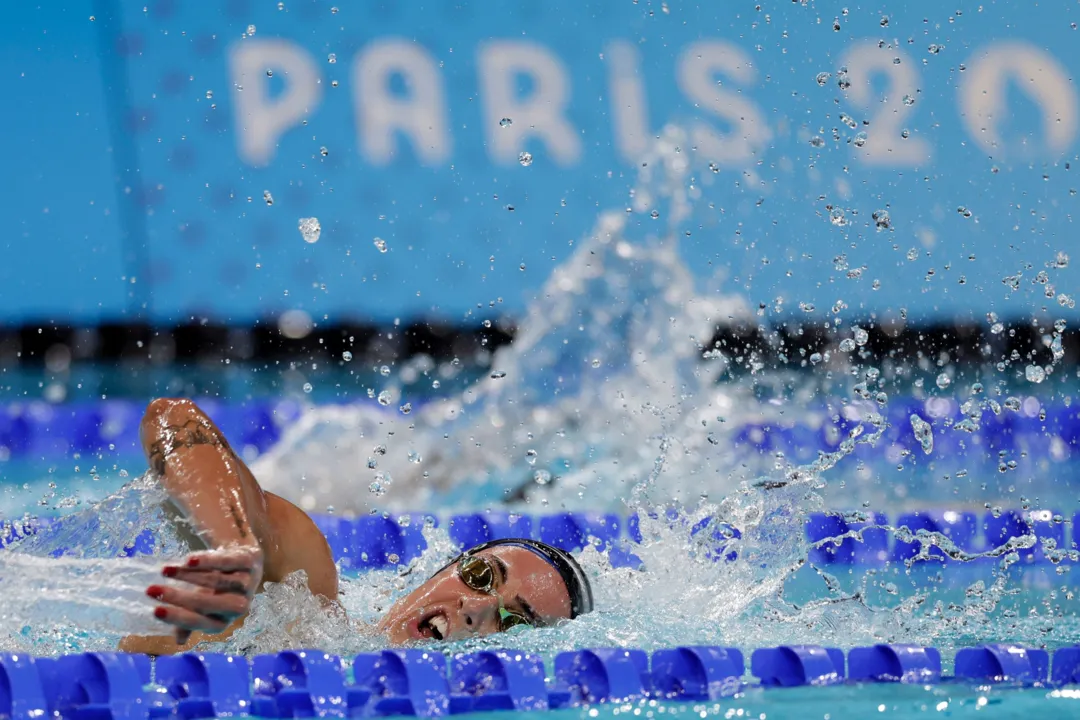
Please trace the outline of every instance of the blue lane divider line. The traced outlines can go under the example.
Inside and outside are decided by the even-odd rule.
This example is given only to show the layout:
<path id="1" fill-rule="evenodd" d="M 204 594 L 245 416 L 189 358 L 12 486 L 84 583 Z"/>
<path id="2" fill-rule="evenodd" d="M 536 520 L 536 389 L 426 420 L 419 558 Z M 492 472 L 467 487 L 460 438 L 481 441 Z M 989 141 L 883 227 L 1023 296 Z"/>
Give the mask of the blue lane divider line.
<path id="1" fill-rule="evenodd" d="M 0 653 L 0 716 L 15 719 L 30 718 L 44 718 L 49 710 L 38 664 L 32 657 L 24 654 Z"/>
<path id="2" fill-rule="evenodd" d="M 341 659 L 337 656 L 315 650 L 284 651 L 274 656 L 257 656 L 252 663 L 255 691 L 252 698 L 251 714 L 261 718 L 281 718 L 323 716 L 343 717 L 348 714 L 349 706 Z"/>
<path id="3" fill-rule="evenodd" d="M 555 657 L 555 686 L 550 695 L 551 708 L 569 707 L 585 704 L 612 702 L 633 702 L 644 698 L 651 694 L 651 680 L 648 668 L 649 659 L 644 651 L 631 649 L 602 648 L 561 653 Z"/>
<path id="4" fill-rule="evenodd" d="M 699 646 L 655 651 L 652 656 L 652 680 L 655 697 L 693 701 L 716 700 L 733 695 L 742 689 L 742 678 L 745 673 L 745 665 L 742 653 L 734 648 Z"/>
<path id="5" fill-rule="evenodd" d="M 956 653 L 954 671 L 957 678 L 995 683 L 1046 683 L 1049 666 L 1049 656 L 1047 651 L 1010 644 L 990 644 L 982 646 L 962 649 Z"/>
<path id="6" fill-rule="evenodd" d="M 492 512 L 450 516 L 447 531 L 457 547 L 464 549 L 492 539 L 510 537 L 534 537 L 575 553 L 590 545 L 607 554 L 615 567 L 642 567 L 637 546 L 643 541 L 640 518 L 635 514 L 625 517 L 612 513 L 562 513 L 535 516 Z M 1051 561 L 1044 543 L 1064 551 L 1080 546 L 1080 512 L 1072 520 L 1071 540 L 1067 537 L 1064 519 L 1059 513 L 1043 509 L 1026 511 L 1010 510 L 977 516 L 973 513 L 929 510 L 899 514 L 894 524 L 918 533 L 941 533 L 965 552 L 979 552 L 1004 545 L 1009 539 L 1033 534 L 1036 538 L 1035 547 L 1018 549 L 1022 566 L 1047 566 Z M 313 513 L 312 519 L 326 538 L 335 561 L 345 570 L 383 569 L 411 562 L 425 551 L 424 527 L 439 525 L 438 517 L 415 513 L 404 515 L 372 515 L 348 518 Z M 808 542 L 823 544 L 809 551 L 811 564 L 882 567 L 888 562 L 905 562 L 917 556 L 920 543 L 901 541 L 879 527 L 889 523 L 885 514 L 871 513 L 869 523 L 854 522 L 848 514 L 832 512 L 810 514 L 804 527 Z M 739 529 L 718 518 L 700 518 L 691 527 L 689 518 L 668 511 L 662 523 L 691 536 L 691 552 L 716 561 L 736 560 L 743 535 Z M 69 531 L 64 518 L 41 518 L 7 524 L 0 532 L 0 549 L 33 534 L 58 533 L 54 557 L 69 553 L 72 543 L 59 540 Z M 145 528 L 115 551 L 118 556 L 152 555 L 158 549 L 156 528 Z M 930 548 L 930 562 L 948 562 L 939 547 Z M 860 530 L 863 538 L 847 537 L 837 543 L 830 540 Z M 984 566 L 1001 562 L 996 556 L 975 562 Z"/>
<path id="7" fill-rule="evenodd" d="M 213 654 L 188 654 L 157 659 L 155 685 L 151 685 L 151 662 L 147 656 L 112 653 L 91 653 L 41 659 L 13 653 L 0 654 L 0 716 L 17 720 L 146 720 L 247 716 L 264 718 L 385 716 L 398 715 L 429 717 L 484 711 L 535 711 L 650 699 L 696 702 L 722 699 L 744 690 L 745 662 L 739 649 L 710 646 L 686 646 L 646 652 L 637 648 L 597 648 L 561 653 L 554 660 L 553 675 L 548 676 L 542 658 L 516 649 L 500 649 L 458 654 L 448 662 L 440 649 L 397 649 L 358 655 L 351 660 L 352 684 L 340 657 L 315 650 L 292 650 L 251 659 Z M 850 649 L 846 658 L 840 650 L 804 644 L 756 649 L 751 656 L 751 673 L 766 688 L 832 685 L 847 681 L 934 684 L 944 681 L 985 684 L 1047 685 L 1080 684 L 1080 646 L 1059 648 L 1051 661 L 1048 651 L 1004 643 L 963 648 L 955 654 L 955 678 L 941 678 L 942 654 L 933 647 L 883 644 Z"/>
<path id="8" fill-rule="evenodd" d="M 1075 684 L 1080 684 L 1080 645 L 1056 650 L 1053 656 L 1051 683 L 1056 686 Z"/>
<path id="9" fill-rule="evenodd" d="M 918 684 L 932 684 L 940 681 L 942 672 L 940 652 L 936 648 L 907 645 L 890 645 L 880 644 L 871 647 L 853 648 L 848 652 L 848 678 L 854 681 L 885 682 L 894 682 Z"/>
<path id="10" fill-rule="evenodd" d="M 54 659 L 37 659 L 37 664 L 50 713 L 75 720 L 90 720 L 100 718 L 111 720 L 141 720 L 147 717 L 150 704 L 143 688 L 150 680 L 150 661 L 146 656 L 111 653 L 89 653 L 78 655 L 64 656 Z"/>
<path id="11" fill-rule="evenodd" d="M 164 687 L 169 697 L 173 702 L 167 713 L 184 720 L 246 714 L 251 710 L 251 668 L 246 657 L 217 654 L 186 654 L 175 656 L 162 656 L 156 662 L 156 684 Z"/>
<path id="12" fill-rule="evenodd" d="M 436 651 L 414 650 L 386 650 L 380 653 L 359 655 L 353 661 L 355 683 L 360 693 L 368 695 L 363 707 L 364 712 L 375 716 L 406 715 L 429 717 L 447 715 L 450 711 L 450 690 L 445 656 Z"/>
<path id="13" fill-rule="evenodd" d="M 792 687 L 806 685 L 828 685 L 843 682 L 845 675 L 845 660 L 843 652 L 839 649 L 808 645 L 789 645 L 755 650 L 751 657 L 751 673 L 758 678 L 763 686 Z"/>
<path id="14" fill-rule="evenodd" d="M 0 405 L 0 444 L 12 456 L 64 456 L 74 452 L 95 452 L 107 450 L 130 454 L 139 452 L 138 426 L 147 403 L 141 400 L 107 400 L 58 404 L 36 401 Z M 1043 407 L 1047 419 L 1021 412 L 983 413 L 980 429 L 972 436 L 963 436 L 986 450 L 1026 451 L 1031 458 L 1048 454 L 1052 435 L 1073 446 L 1080 442 L 1080 415 L 1075 408 L 1056 406 Z M 213 398 L 194 398 L 237 448 L 251 448 L 261 453 L 280 441 L 283 429 L 301 415 L 304 406 L 292 400 L 254 400 L 232 405 Z M 812 461 L 819 450 L 833 452 L 856 422 L 843 417 L 837 421 L 794 423 L 750 423 L 732 430 L 733 447 L 760 455 L 782 451 L 798 462 Z M 958 404 L 951 398 L 933 398 L 924 402 L 892 402 L 886 412 L 890 424 L 884 440 L 915 452 L 920 449 L 908 422 L 911 414 L 917 414 L 941 432 L 935 432 L 935 453 L 938 457 L 962 451 L 960 433 L 945 432 L 945 424 L 962 418 Z M 855 454 L 860 457 L 873 452 L 871 448 L 859 447 Z"/>
<path id="15" fill-rule="evenodd" d="M 513 650 L 493 650 L 458 655 L 453 658 L 450 665 L 449 687 L 451 694 L 451 711 L 455 714 L 470 712 L 500 710 L 535 711 L 547 710 L 549 706 L 544 664 L 541 657 Z"/>
<path id="16" fill-rule="evenodd" d="M 976 515 L 970 512 L 934 511 L 917 511 L 899 515 L 895 521 L 895 527 L 906 527 L 916 534 L 920 531 L 942 534 L 964 552 L 973 552 L 977 550 L 977 539 L 978 527 Z M 903 562 L 918 555 L 920 548 L 920 543 L 896 540 L 891 556 L 894 561 Z M 936 561 L 947 562 L 947 558 L 938 546 L 930 549 L 929 557 Z"/>

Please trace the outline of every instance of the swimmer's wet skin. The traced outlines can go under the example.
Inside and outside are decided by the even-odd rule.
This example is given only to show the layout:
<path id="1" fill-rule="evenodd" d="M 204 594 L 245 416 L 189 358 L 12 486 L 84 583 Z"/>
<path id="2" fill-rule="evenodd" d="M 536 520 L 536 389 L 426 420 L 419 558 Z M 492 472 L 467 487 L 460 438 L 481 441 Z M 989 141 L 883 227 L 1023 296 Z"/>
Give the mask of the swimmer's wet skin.
<path id="1" fill-rule="evenodd" d="M 160 603 L 153 611 L 156 618 L 175 629 L 173 635 L 124 637 L 120 650 L 156 655 L 184 652 L 201 642 L 226 640 L 244 623 L 253 597 L 269 582 L 280 582 L 299 569 L 305 571 L 310 591 L 323 600 L 329 612 L 338 611 L 338 574 L 325 538 L 305 512 L 275 494 L 264 491 L 212 421 L 190 400 L 157 399 L 151 403 L 140 425 L 140 440 L 149 463 L 178 512 L 181 529 L 192 531 L 191 546 L 205 548 L 162 570 L 164 576 L 183 583 L 179 586 L 151 585 L 145 592 Z M 589 581 L 571 555 L 536 540 L 516 539 L 490 542 L 465 552 L 392 607 L 377 627 L 393 645 L 432 639 L 451 640 L 503 631 L 517 625 L 546 626 L 593 610 Z"/>

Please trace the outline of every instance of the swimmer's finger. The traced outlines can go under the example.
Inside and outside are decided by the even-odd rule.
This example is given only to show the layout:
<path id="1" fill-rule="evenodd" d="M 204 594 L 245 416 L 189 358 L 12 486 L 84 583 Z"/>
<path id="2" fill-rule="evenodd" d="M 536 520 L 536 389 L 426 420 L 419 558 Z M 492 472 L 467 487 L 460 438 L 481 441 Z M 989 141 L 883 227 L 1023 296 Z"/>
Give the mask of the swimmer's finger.
<path id="1" fill-rule="evenodd" d="M 229 623 L 226 619 L 205 616 L 180 607 L 159 605 L 154 609 L 154 617 L 159 620 L 175 627 L 183 631 L 187 634 L 196 630 L 214 634 L 222 632 L 228 627 Z M 178 640 L 181 634 L 177 634 Z"/>
<path id="2" fill-rule="evenodd" d="M 219 593 L 230 593 L 247 594 L 252 590 L 252 575 L 248 572 L 243 572 L 195 571 L 182 568 L 173 568 L 171 572 L 163 571 L 163 576 L 183 582 L 212 590 Z"/>
<path id="3" fill-rule="evenodd" d="M 244 548 L 242 549 L 231 549 L 217 550 L 191 554 L 186 559 L 184 566 L 189 569 L 226 571 L 250 570 L 260 565 L 262 560 L 260 551 L 256 549 Z"/>
<path id="4" fill-rule="evenodd" d="M 242 595 L 234 594 L 216 594 L 203 591 L 196 591 L 170 587 L 152 586 L 146 590 L 148 596 L 165 604 L 192 611 L 201 615 L 227 621 L 246 613 L 248 609 L 248 599 Z"/>

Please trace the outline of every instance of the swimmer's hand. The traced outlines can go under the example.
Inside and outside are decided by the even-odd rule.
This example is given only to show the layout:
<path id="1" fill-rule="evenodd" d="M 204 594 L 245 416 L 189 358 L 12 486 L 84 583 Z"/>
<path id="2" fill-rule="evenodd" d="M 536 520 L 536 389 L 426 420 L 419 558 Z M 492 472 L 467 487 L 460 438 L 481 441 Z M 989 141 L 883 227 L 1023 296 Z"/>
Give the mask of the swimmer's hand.
<path id="1" fill-rule="evenodd" d="M 247 614 L 252 598 L 260 587 L 263 576 L 263 551 L 257 546 L 234 546 L 216 550 L 190 554 L 180 565 L 170 565 L 163 568 L 162 576 L 184 583 L 180 586 L 154 585 L 147 588 L 146 595 L 162 603 L 154 609 L 155 618 L 174 627 L 177 645 L 185 644 L 193 631 L 214 634 L 224 632 L 233 621 Z"/>

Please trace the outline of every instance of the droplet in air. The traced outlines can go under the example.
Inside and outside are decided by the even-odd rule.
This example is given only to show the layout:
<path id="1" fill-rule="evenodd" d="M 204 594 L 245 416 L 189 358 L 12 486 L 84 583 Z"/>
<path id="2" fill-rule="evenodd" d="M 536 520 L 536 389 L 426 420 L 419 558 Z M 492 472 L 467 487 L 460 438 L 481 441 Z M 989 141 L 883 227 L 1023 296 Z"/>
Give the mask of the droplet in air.
<path id="1" fill-rule="evenodd" d="M 267 69 L 266 72 L 266 76 L 268 77 L 272 77 L 273 75 L 273 70 L 271 69 Z"/>
<path id="2" fill-rule="evenodd" d="M 841 341 L 839 345 L 839 349 L 843 352 L 848 353 L 852 352 L 857 348 L 856 344 L 854 340 L 850 338 L 846 338 Z"/>
<path id="3" fill-rule="evenodd" d="M 399 407 L 399 410 L 402 414 L 407 415 L 411 413 L 412 409 L 411 403 L 408 402 Z"/>
<path id="4" fill-rule="evenodd" d="M 329 53 L 328 56 L 327 60 L 329 64 L 336 64 L 337 60 L 336 54 L 334 53 Z"/>
<path id="5" fill-rule="evenodd" d="M 535 465 L 538 455 L 537 451 L 533 449 L 528 449 L 526 452 L 526 460 L 529 465 Z"/>
<path id="6" fill-rule="evenodd" d="M 345 351 L 341 354 L 344 361 L 349 362 L 353 360 L 353 353 L 350 351 Z"/>
<path id="7" fill-rule="evenodd" d="M 946 47 L 942 44 L 933 43 L 928 46 L 928 51 L 932 54 L 938 54 Z"/>
<path id="8" fill-rule="evenodd" d="M 321 146 L 320 149 L 320 154 L 324 157 L 328 156 L 328 150 L 325 146 Z"/>
<path id="9" fill-rule="evenodd" d="M 903 104 L 907 106 L 911 106 L 915 103 L 915 99 L 912 95 L 905 94 L 902 99 Z"/>
<path id="10" fill-rule="evenodd" d="M 284 2 L 278 2 L 277 7 L 278 10 L 280 11 L 284 10 L 285 6 Z"/>
<path id="11" fill-rule="evenodd" d="M 380 374 L 384 377 L 388 377 L 391 373 L 391 369 L 386 365 L 382 365 L 379 370 Z"/>
<path id="12" fill-rule="evenodd" d="M 536 484 L 541 485 L 547 485 L 551 480 L 551 474 L 548 470 L 542 469 L 536 469 L 533 474 L 533 479 Z"/>
<path id="13" fill-rule="evenodd" d="M 336 14 L 339 12 L 339 8 L 337 6 L 333 6 L 332 8 L 331 6 L 331 12 L 332 14 Z"/>
<path id="14" fill-rule="evenodd" d="M 419 453 L 413 450 L 408 453 L 408 461 L 414 464 L 418 464 L 422 462 L 422 457 Z"/>
<path id="15" fill-rule="evenodd" d="M 533 156 L 527 151 L 522 151 L 518 157 L 519 164 L 523 166 L 523 167 L 527 167 L 531 165 L 533 161 Z"/>
<path id="16" fill-rule="evenodd" d="M 594 358 L 591 363 L 591 364 L 593 368 L 598 368 L 601 366 L 601 362 L 599 358 Z"/>
<path id="17" fill-rule="evenodd" d="M 934 442 L 932 426 L 916 414 L 911 414 L 910 421 L 914 434 L 921 446 L 924 454 L 931 454 L 933 450 Z"/>
<path id="18" fill-rule="evenodd" d="M 824 71 L 817 74 L 815 80 L 819 86 L 825 86 L 828 82 L 831 77 L 831 73 Z"/>
<path id="19" fill-rule="evenodd" d="M 312 384 L 310 383 L 305 382 L 302 387 L 304 394 L 308 394 L 312 392 L 313 388 Z"/>
<path id="20" fill-rule="evenodd" d="M 256 26 L 253 24 L 249 24 L 246 30 L 248 35 L 251 36 L 255 34 L 256 34 Z"/>
<path id="21" fill-rule="evenodd" d="M 936 384 L 938 388 L 944 390 L 948 388 L 951 384 L 951 379 L 947 373 L 943 372 L 937 376 L 936 380 Z"/>
<path id="22" fill-rule="evenodd" d="M 309 244 L 314 244 L 319 240 L 321 232 L 321 226 L 319 220 L 313 216 L 306 218 L 300 218 L 298 224 L 299 230 L 305 242 Z"/>
<path id="23" fill-rule="evenodd" d="M 867 140 L 867 134 L 865 131 L 861 131 L 855 135 L 852 142 L 855 146 L 860 148 L 864 146 Z"/>
<path id="24" fill-rule="evenodd" d="M 841 227 L 847 225 L 847 220 L 845 211 L 840 208 L 833 208 L 830 212 L 830 222 L 835 226 Z"/>
<path id="25" fill-rule="evenodd" d="M 386 241 L 381 238 L 377 237 L 373 241 L 374 246 L 378 249 L 381 254 L 387 252 L 388 248 Z"/>
<path id="26" fill-rule="evenodd" d="M 891 219 L 888 211 L 883 209 L 873 211 L 872 216 L 877 230 L 888 230 L 891 226 Z"/>
<path id="27" fill-rule="evenodd" d="M 1025 370 L 1025 376 L 1028 381 L 1038 384 L 1043 382 L 1046 377 L 1046 372 L 1041 366 L 1035 365 L 1028 365 Z"/>
<path id="28" fill-rule="evenodd" d="M 500 120 L 499 125 L 504 128 L 511 126 L 513 122 L 511 118 L 505 117 Z"/>
<path id="29" fill-rule="evenodd" d="M 523 271 L 526 269 L 526 265 L 523 263 L 522 262 L 519 266 L 519 270 L 522 271 Z"/>
<path id="30" fill-rule="evenodd" d="M 819 148 L 825 146 L 825 140 L 820 136 L 813 136 L 810 140 L 810 144 L 814 147 Z"/>
<path id="31" fill-rule="evenodd" d="M 658 219 L 660 214 L 657 210 L 653 210 L 652 212 L 651 210 L 650 217 L 653 219 Z"/>
<path id="32" fill-rule="evenodd" d="M 266 205 L 271 206 L 273 205 L 274 201 L 273 197 L 269 190 L 264 190 L 263 196 L 264 202 L 265 200 Z"/>
<path id="33" fill-rule="evenodd" d="M 501 379 L 507 376 L 505 371 L 494 371 L 490 374 L 490 378 L 495 379 Z"/>
<path id="34" fill-rule="evenodd" d="M 853 334 L 855 342 L 858 346 L 864 346 L 868 342 L 869 336 L 867 331 L 864 328 L 854 327 Z"/>
<path id="35" fill-rule="evenodd" d="M 378 394 L 377 399 L 380 405 L 387 406 L 391 403 L 391 393 L 385 389 Z"/>
<path id="36" fill-rule="evenodd" d="M 212 99 L 213 97 L 213 91 L 211 90 L 207 90 L 206 93 L 206 98 L 208 99 Z"/>

